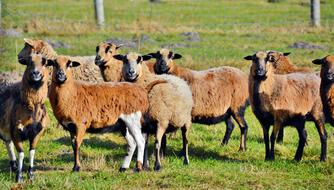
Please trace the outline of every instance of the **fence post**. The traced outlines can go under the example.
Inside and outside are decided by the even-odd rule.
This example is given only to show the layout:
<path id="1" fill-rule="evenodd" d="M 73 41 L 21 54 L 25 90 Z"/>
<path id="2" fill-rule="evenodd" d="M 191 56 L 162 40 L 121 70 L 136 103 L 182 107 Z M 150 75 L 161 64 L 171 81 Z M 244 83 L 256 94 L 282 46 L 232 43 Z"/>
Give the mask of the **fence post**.
<path id="1" fill-rule="evenodd" d="M 2 19 L 2 0 L 0 0 L 0 28 L 1 30 L 1 25 L 2 21 L 1 23 Z"/>
<path id="2" fill-rule="evenodd" d="M 320 0 L 311 0 L 311 24 L 316 27 L 319 27 L 320 25 Z"/>
<path id="3" fill-rule="evenodd" d="M 103 0 L 94 0 L 95 13 L 95 17 L 97 22 L 98 27 L 103 28 L 104 26 L 104 11 Z"/>

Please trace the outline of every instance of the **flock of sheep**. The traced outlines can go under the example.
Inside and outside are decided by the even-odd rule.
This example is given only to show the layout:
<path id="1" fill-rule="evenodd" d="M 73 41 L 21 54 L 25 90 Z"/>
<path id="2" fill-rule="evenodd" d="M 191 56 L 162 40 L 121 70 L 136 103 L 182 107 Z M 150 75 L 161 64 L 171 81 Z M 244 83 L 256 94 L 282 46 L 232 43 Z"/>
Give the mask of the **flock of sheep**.
<path id="1" fill-rule="evenodd" d="M 176 65 L 173 60 L 180 59 L 181 55 L 165 49 L 145 55 L 130 53 L 123 55 L 118 53 L 119 45 L 106 42 L 99 44 L 96 49 L 96 56 L 70 56 L 58 55 L 47 42 L 40 40 L 24 39 L 25 44 L 18 56 L 19 63 L 27 65 L 21 82 L 10 84 L 0 84 L 0 138 L 5 142 L 9 157 L 11 170 L 16 172 L 16 181 L 23 182 L 22 172 L 24 156 L 22 142 L 28 139 L 30 143 L 28 177 L 33 180 L 35 148 L 49 121 L 44 102 L 49 98 L 54 115 L 62 127 L 70 133 L 75 158 L 73 171 L 79 171 L 81 166 L 79 152 L 85 133 L 121 132 L 127 142 L 127 153 L 119 171 L 124 171 L 129 168 L 134 152 L 137 148 L 136 172 L 149 168 L 148 155 L 148 138 L 150 134 L 155 134 L 155 170 L 161 170 L 160 157 L 165 154 L 166 144 L 166 133 L 175 131 L 180 128 L 182 132 L 183 146 L 181 154 L 184 158 L 184 164 L 189 164 L 188 151 L 188 137 L 192 123 L 209 124 L 226 123 L 226 132 L 221 144 L 227 144 L 234 127 L 232 117 L 240 127 L 240 151 L 245 151 L 248 127 L 244 117 L 246 107 L 250 104 L 255 115 L 262 125 L 266 152 L 265 160 L 274 160 L 275 141 L 283 141 L 283 128 L 288 125 L 296 127 L 299 135 L 299 142 L 295 157 L 297 161 L 301 160 L 307 137 L 305 126 L 307 120 L 313 121 L 319 133 L 321 144 L 321 161 L 326 161 L 327 142 L 324 124 L 328 122 L 334 125 L 334 55 L 312 61 L 322 66 L 320 74 L 308 68 L 299 68 L 293 65 L 287 57 L 288 53 L 273 51 L 261 51 L 243 58 L 252 62 L 249 75 L 236 68 L 224 66 L 202 71 L 196 71 Z M 269 126 L 273 124 L 273 130 L 269 139 Z M 14 145 L 18 153 L 18 163 L 14 150 Z"/>

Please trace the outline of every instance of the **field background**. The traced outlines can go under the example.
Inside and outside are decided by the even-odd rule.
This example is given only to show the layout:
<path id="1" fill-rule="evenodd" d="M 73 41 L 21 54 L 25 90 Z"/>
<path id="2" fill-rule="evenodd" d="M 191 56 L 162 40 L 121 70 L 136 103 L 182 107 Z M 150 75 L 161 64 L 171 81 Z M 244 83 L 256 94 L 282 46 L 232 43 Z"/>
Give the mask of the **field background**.
<path id="1" fill-rule="evenodd" d="M 243 61 L 243 57 L 259 50 L 275 50 L 292 52 L 290 58 L 295 64 L 320 69 L 311 64 L 311 60 L 334 53 L 334 0 L 321 0 L 322 28 L 311 28 L 309 22 L 309 0 L 283 0 L 279 3 L 269 3 L 264 0 L 226 0 L 222 1 L 210 0 L 163 0 L 158 4 L 152 4 L 145 0 L 105 0 L 105 28 L 100 30 L 95 27 L 93 1 L 89 0 L 3 0 L 2 19 L 1 27 L 12 32 L 8 35 L 0 35 L 0 71 L 23 71 L 24 67 L 17 63 L 17 54 L 23 46 L 23 37 L 50 40 L 59 44 L 56 50 L 59 54 L 80 55 L 94 55 L 96 45 L 106 39 L 115 38 L 134 45 L 122 48 L 120 52 L 137 51 L 144 53 L 155 52 L 163 46 L 171 47 L 173 51 L 181 54 L 185 57 L 176 63 L 195 69 L 204 69 L 224 65 L 234 66 L 248 72 L 250 63 Z M 305 148 L 303 160 L 299 163 L 292 161 L 297 146 L 298 138 L 296 130 L 292 128 L 286 128 L 284 143 L 276 146 L 276 162 L 265 162 L 261 127 L 248 107 L 246 118 L 249 125 L 248 148 L 247 152 L 238 152 L 240 131 L 236 125 L 228 146 L 224 147 L 219 145 L 225 131 L 225 124 L 209 126 L 193 124 L 193 128 L 190 134 L 190 166 L 183 166 L 183 161 L 176 156 L 182 146 L 180 131 L 175 138 L 168 138 L 167 156 L 162 162 L 163 170 L 159 172 L 150 171 L 137 174 L 130 170 L 125 173 L 118 173 L 118 169 L 125 154 L 125 140 L 118 134 L 88 135 L 81 149 L 82 173 L 71 173 L 73 156 L 68 133 L 56 127 L 56 122 L 52 115 L 52 111 L 48 105 L 51 124 L 39 144 L 36 155 L 36 178 L 34 182 L 27 182 L 20 186 L 13 183 L 15 174 L 9 172 L 7 155 L 4 144 L 0 146 L 0 189 L 18 188 L 29 189 L 139 189 L 143 188 L 194 189 L 334 189 L 334 128 L 327 124 L 328 140 L 328 159 L 326 163 L 319 163 L 320 141 L 313 123 L 307 123 L 308 144 Z M 199 39 L 189 39 L 181 34 L 185 32 L 194 32 L 199 35 Z M 297 42 L 303 42 L 313 45 L 306 48 L 294 48 L 290 46 Z M 153 150 L 153 139 L 150 148 Z M 152 156 L 151 164 L 155 163 Z M 24 155 L 29 155 L 27 150 Z"/>

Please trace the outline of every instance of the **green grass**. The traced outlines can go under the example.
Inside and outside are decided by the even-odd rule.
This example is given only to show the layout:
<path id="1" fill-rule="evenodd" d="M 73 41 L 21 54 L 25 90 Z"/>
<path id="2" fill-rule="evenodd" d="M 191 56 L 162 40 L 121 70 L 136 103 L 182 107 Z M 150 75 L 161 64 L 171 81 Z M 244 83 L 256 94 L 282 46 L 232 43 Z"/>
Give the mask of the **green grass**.
<path id="1" fill-rule="evenodd" d="M 147 0 L 122 1 L 124 0 L 105 1 L 106 28 L 100 31 L 95 27 L 92 0 L 79 1 L 71 0 L 48 1 L 36 0 L 3 0 L 3 15 L 2 26 L 22 32 L 22 37 L 0 37 L 0 47 L 5 49 L 0 54 L 0 70 L 21 70 L 25 68 L 17 63 L 16 56 L 23 46 L 23 37 L 58 40 L 70 45 L 71 49 L 56 49 L 58 53 L 76 55 L 93 55 L 97 44 L 109 38 L 135 39 L 144 34 L 149 36 L 155 42 L 142 42 L 139 48 L 131 49 L 123 48 L 120 52 L 137 51 L 147 53 L 160 49 L 162 45 L 172 43 L 183 43 L 186 47 L 173 49 L 185 56 L 178 63 L 196 69 L 204 69 L 221 65 L 230 65 L 248 72 L 249 64 L 241 58 L 258 50 L 273 49 L 283 51 L 292 51 L 291 58 L 294 63 L 319 69 L 311 65 L 311 60 L 334 52 L 334 0 L 322 0 L 322 27 L 317 29 L 309 27 L 309 13 L 308 0 L 285 0 L 276 4 L 269 4 L 265 0 L 213 1 L 198 0 L 192 1 L 162 0 L 161 4 L 149 4 Z M 136 189 L 141 188 L 200 189 L 334 189 L 334 183 L 334 147 L 334 128 L 328 125 L 328 159 L 326 163 L 319 163 L 320 141 L 313 123 L 307 123 L 308 144 L 305 148 L 303 160 L 299 163 L 292 161 L 297 146 L 298 138 L 296 130 L 292 128 L 286 128 L 284 143 L 276 146 L 276 162 L 265 162 L 261 127 L 248 107 L 246 118 L 249 125 L 248 148 L 247 152 L 238 152 L 240 129 L 235 128 L 228 146 L 224 147 L 219 145 L 225 131 L 225 124 L 210 126 L 194 124 L 190 136 L 190 166 L 183 166 L 183 161 L 176 156 L 182 145 L 180 133 L 175 139 L 168 138 L 167 156 L 163 161 L 163 170 L 159 172 L 144 172 L 137 174 L 131 170 L 125 173 L 118 173 L 126 148 L 125 140 L 118 134 L 94 135 L 88 136 L 81 149 L 82 167 L 83 171 L 79 173 L 71 173 L 73 157 L 68 133 L 55 127 L 57 122 L 51 116 L 51 123 L 39 144 L 36 155 L 36 178 L 34 182 L 27 182 L 20 186 L 13 183 L 15 175 L 8 170 L 8 160 L 4 144 L 0 150 L 0 189 L 7 189 L 13 187 L 28 189 Z M 324 50 L 291 49 L 287 47 L 298 40 L 323 46 Z M 187 42 L 179 33 L 191 31 L 200 32 L 200 42 Z M 149 148 L 153 151 L 153 139 Z M 152 165 L 155 158 L 150 157 Z"/>

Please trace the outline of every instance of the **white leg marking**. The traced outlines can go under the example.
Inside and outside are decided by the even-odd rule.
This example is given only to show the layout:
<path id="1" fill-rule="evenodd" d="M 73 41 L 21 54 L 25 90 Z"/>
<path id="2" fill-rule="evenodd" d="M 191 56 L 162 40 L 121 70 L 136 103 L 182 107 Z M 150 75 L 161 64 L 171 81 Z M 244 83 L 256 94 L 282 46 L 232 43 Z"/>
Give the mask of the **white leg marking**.
<path id="1" fill-rule="evenodd" d="M 35 149 L 33 149 L 29 151 L 29 159 L 30 167 L 33 168 L 34 167 L 34 163 Z"/>
<path id="2" fill-rule="evenodd" d="M 16 157 L 14 149 L 14 145 L 12 141 L 7 142 L 5 143 L 6 145 L 7 150 L 10 161 L 16 161 Z"/>
<path id="3" fill-rule="evenodd" d="M 125 169 L 129 168 L 134 152 L 136 148 L 136 144 L 135 140 L 129 132 L 127 128 L 126 131 L 127 129 L 126 133 L 125 138 L 128 144 L 127 149 L 127 154 L 124 159 L 122 166 L 122 168 L 127 168 Z"/>
<path id="4" fill-rule="evenodd" d="M 121 114 L 120 118 L 124 121 L 126 125 L 129 130 L 129 132 L 133 137 L 135 140 L 138 147 L 137 160 L 143 163 L 144 153 L 145 144 L 145 140 L 142 134 L 141 130 L 141 126 L 140 122 L 142 114 L 140 111 L 138 111 L 129 115 Z"/>
<path id="5" fill-rule="evenodd" d="M 19 157 L 18 166 L 18 171 L 21 172 L 22 172 L 23 164 L 24 156 L 24 152 L 19 152 L 18 159 Z"/>

